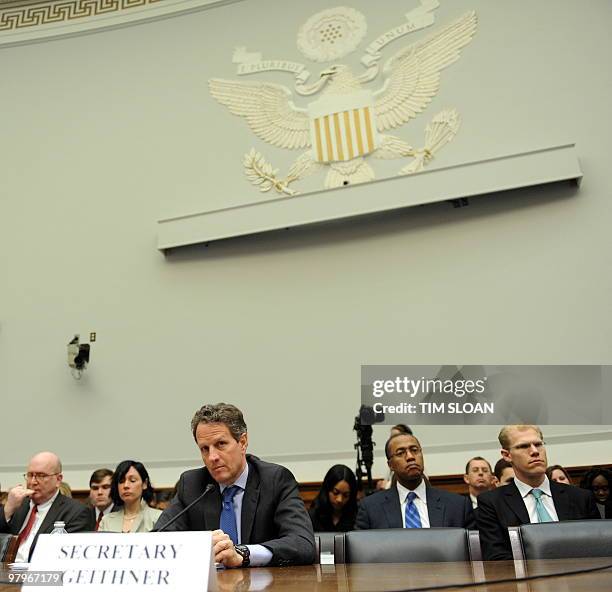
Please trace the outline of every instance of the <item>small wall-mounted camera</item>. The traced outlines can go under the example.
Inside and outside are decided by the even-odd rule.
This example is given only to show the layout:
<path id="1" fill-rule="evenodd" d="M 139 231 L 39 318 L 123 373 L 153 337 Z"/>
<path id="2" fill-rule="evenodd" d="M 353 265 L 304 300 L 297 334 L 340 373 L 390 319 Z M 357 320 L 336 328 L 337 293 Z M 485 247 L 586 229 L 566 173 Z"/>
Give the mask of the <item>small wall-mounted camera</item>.
<path id="1" fill-rule="evenodd" d="M 70 366 L 72 375 L 76 379 L 80 379 L 89 362 L 90 350 L 90 344 L 80 344 L 80 337 L 77 333 L 68 345 L 68 365 Z"/>

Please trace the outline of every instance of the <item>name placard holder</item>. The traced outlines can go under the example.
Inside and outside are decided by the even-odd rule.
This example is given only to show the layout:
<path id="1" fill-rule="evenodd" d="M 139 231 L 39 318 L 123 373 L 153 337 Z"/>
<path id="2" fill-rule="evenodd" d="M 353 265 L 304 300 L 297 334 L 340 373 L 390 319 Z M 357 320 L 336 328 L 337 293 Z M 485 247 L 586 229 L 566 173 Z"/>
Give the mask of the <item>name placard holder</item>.
<path id="1" fill-rule="evenodd" d="M 127 592 L 146 589 L 171 591 L 178 590 L 189 592 L 216 591 L 216 571 L 213 560 L 211 532 L 165 532 L 161 533 L 75 533 L 63 535 L 40 535 L 28 570 L 38 572 L 63 572 L 63 591 L 99 591 L 115 587 Z M 39 586 L 23 585 L 22 590 L 39 590 Z"/>

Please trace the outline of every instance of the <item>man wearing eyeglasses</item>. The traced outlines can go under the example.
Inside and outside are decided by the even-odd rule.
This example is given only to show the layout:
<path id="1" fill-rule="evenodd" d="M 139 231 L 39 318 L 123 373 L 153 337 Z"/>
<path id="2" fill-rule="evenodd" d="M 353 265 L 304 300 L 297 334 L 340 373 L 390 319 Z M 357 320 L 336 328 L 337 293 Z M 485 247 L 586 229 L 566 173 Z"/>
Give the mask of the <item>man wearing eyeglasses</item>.
<path id="1" fill-rule="evenodd" d="M 390 437 L 386 442 L 385 451 L 389 468 L 393 471 L 396 477 L 396 486 L 388 490 L 380 491 L 362 500 L 356 520 L 356 529 L 453 527 L 474 528 L 475 522 L 471 503 L 469 498 L 428 486 L 424 478 L 424 467 L 423 450 L 417 438 L 411 435 L 398 434 Z"/>
<path id="2" fill-rule="evenodd" d="M 515 474 L 514 480 L 507 485 L 481 494 L 478 499 L 478 508 L 477 521 L 484 560 L 509 560 L 513 559 L 507 527 L 533 523 L 599 518 L 592 493 L 573 486 L 549 481 L 546 475 L 547 456 L 541 428 L 534 425 L 508 425 L 500 431 L 498 438 L 502 448 L 502 457 L 511 463 Z"/>
<path id="3" fill-rule="evenodd" d="M 25 474 L 26 486 L 18 485 L 10 490 L 4 508 L 0 508 L 0 532 L 18 535 L 18 548 L 16 562 L 25 562 L 29 560 L 39 534 L 51 533 L 55 521 L 64 521 L 67 532 L 80 532 L 91 531 L 95 528 L 92 515 L 86 506 L 59 493 L 59 487 L 63 477 L 61 462 L 56 454 L 49 452 L 41 452 L 31 458 Z"/>

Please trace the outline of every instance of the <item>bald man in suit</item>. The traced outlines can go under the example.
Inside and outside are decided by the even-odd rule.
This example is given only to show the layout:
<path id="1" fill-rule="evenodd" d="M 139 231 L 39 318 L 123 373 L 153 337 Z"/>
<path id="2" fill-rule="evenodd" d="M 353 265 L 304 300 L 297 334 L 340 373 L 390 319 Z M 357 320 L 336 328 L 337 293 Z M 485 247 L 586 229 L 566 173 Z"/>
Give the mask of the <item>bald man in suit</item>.
<path id="1" fill-rule="evenodd" d="M 56 521 L 65 522 L 65 529 L 69 532 L 85 532 L 94 530 L 94 522 L 88 507 L 59 493 L 59 486 L 63 479 L 61 462 L 58 456 L 51 452 L 41 452 L 32 457 L 28 464 L 26 475 L 26 486 L 18 485 L 10 490 L 4 507 L 0 509 L 0 532 L 18 535 L 18 547 L 16 561 L 21 562 L 28 561 L 36 544 L 39 534 L 47 534 L 52 532 Z"/>

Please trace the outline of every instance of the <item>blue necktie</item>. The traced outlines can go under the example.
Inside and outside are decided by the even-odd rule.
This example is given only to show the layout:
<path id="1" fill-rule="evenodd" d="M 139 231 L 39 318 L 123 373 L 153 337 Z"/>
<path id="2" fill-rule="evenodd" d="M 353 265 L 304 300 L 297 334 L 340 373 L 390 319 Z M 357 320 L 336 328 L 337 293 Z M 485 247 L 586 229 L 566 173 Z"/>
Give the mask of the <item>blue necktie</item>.
<path id="1" fill-rule="evenodd" d="M 407 502 L 405 513 L 405 524 L 406 528 L 422 528 L 422 525 L 419 513 L 414 501 L 416 497 L 416 493 L 410 491 L 407 496 L 408 504 Z"/>
<path id="2" fill-rule="evenodd" d="M 229 536 L 236 546 L 238 543 L 238 539 L 236 517 L 233 504 L 233 499 L 240 489 L 240 487 L 233 485 L 235 486 L 228 487 L 223 491 L 222 508 L 220 519 L 220 529 Z"/>
<path id="3" fill-rule="evenodd" d="M 541 499 L 543 492 L 542 490 L 535 488 L 531 490 L 531 493 L 534 497 L 536 501 L 535 506 L 538 522 L 542 523 L 554 521 L 546 509 Z"/>

